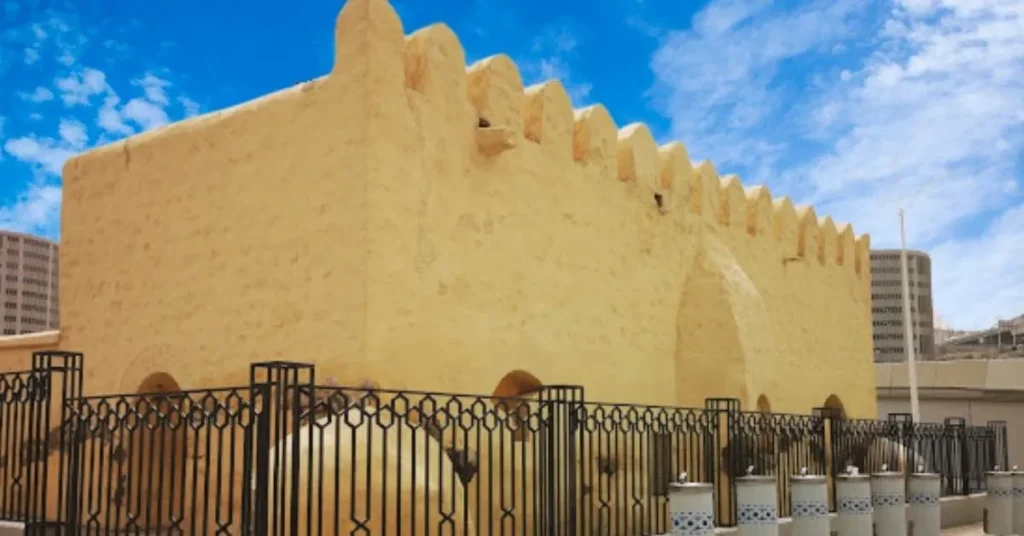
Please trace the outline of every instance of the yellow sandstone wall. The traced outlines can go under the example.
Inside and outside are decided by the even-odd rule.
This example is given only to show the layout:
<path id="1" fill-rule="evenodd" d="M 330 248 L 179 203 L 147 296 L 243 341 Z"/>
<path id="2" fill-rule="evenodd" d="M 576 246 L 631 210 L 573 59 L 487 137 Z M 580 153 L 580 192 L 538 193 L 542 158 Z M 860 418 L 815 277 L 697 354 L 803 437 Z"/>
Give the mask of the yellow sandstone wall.
<path id="1" fill-rule="evenodd" d="M 748 409 L 764 393 L 774 411 L 806 413 L 835 393 L 852 417 L 876 415 L 870 329 L 868 238 L 758 187 L 744 188 L 735 176 L 721 177 L 709 161 L 693 167 L 682 143 L 658 146 L 645 125 L 618 126 L 601 105 L 575 110 L 558 81 L 525 88 L 515 63 L 501 54 L 466 67 L 462 46 L 448 27 L 437 24 L 406 36 L 394 11 L 384 0 L 350 0 L 337 20 L 335 68 L 326 76 L 239 106 L 178 123 L 82 154 L 68 162 L 64 171 L 61 290 L 62 348 L 86 352 L 87 393 L 134 391 L 151 373 L 166 372 L 187 389 L 245 383 L 253 360 L 284 359 L 315 362 L 319 373 L 351 385 L 367 378 L 384 387 L 490 393 L 507 372 L 521 368 L 547 383 L 582 384 L 591 400 L 700 405 L 705 397 L 740 397 Z"/>
<path id="2" fill-rule="evenodd" d="M 0 337 L 0 373 L 31 370 L 32 366 L 32 352 L 57 349 L 60 345 L 60 333 L 56 331 L 43 332 L 21 335 Z"/>

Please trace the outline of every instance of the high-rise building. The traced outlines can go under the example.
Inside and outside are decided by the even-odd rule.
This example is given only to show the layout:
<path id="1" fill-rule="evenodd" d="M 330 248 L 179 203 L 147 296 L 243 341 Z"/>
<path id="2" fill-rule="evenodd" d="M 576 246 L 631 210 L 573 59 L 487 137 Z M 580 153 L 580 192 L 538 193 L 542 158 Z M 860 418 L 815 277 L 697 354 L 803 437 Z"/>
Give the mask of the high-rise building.
<path id="1" fill-rule="evenodd" d="M 0 323 L 0 335 L 14 335 L 59 329 L 58 297 L 58 245 L 52 241 L 29 235 L 4 231 L 0 231 L 0 297 L 3 301 L 3 314 Z"/>
<path id="2" fill-rule="evenodd" d="M 872 315 L 875 361 L 901 361 L 906 360 L 904 338 L 904 313 L 902 288 L 901 251 L 897 249 L 884 250 L 872 250 L 870 254 L 872 299 Z M 908 276 L 915 351 L 917 357 L 923 360 L 933 359 L 935 352 L 930 258 L 925 252 L 907 250 Z"/>

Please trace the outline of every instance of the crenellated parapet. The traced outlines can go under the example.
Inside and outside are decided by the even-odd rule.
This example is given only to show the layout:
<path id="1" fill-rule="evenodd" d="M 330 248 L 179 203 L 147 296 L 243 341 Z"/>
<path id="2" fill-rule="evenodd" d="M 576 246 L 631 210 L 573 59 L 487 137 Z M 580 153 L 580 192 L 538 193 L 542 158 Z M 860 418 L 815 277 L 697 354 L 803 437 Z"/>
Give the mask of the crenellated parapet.
<path id="1" fill-rule="evenodd" d="M 515 62 L 505 55 L 495 55 L 466 66 L 464 50 L 457 36 L 444 24 L 433 25 L 404 36 L 400 19 L 386 0 L 349 0 L 337 18 L 338 59 L 368 54 L 385 63 L 387 54 L 400 46 L 404 88 L 422 96 L 439 113 L 464 125 L 475 139 L 475 159 L 483 163 L 512 158 L 528 144 L 536 146 L 548 159 L 571 161 L 587 170 L 588 175 L 635 185 L 646 194 L 637 199 L 668 218 L 694 218 L 752 240 L 775 240 L 784 260 L 850 268 L 857 274 L 867 273 L 869 237 L 855 237 L 851 226 L 818 216 L 812 206 L 795 207 L 787 197 L 775 198 L 765 186 L 744 187 L 737 175 L 721 176 L 713 162 L 707 161 L 694 165 L 681 141 L 659 146 L 647 125 L 633 123 L 620 128 L 601 104 L 575 110 L 563 84 L 554 80 L 527 87 Z M 392 76 L 387 67 L 377 66 L 374 76 Z M 344 71 L 336 66 L 335 74 Z"/>

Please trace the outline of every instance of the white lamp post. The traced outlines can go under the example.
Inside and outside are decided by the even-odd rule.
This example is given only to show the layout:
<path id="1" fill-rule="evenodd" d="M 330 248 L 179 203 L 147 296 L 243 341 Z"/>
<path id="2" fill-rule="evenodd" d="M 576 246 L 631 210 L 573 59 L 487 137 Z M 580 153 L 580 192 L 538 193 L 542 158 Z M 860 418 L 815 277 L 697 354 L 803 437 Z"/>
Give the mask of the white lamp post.
<path id="1" fill-rule="evenodd" d="M 907 253 L 905 234 L 905 210 L 900 207 L 899 212 L 900 225 L 902 288 L 903 299 L 905 352 L 907 356 L 911 411 L 914 423 L 921 423 L 920 416 L 916 367 L 916 354 L 914 341 L 913 318 L 911 311 L 911 300 L 909 288 Z"/>
<path id="2" fill-rule="evenodd" d="M 917 377 L 913 322 L 913 316 L 911 312 L 911 301 L 909 289 L 909 283 L 906 240 L 905 235 L 905 211 L 932 180 L 928 180 L 923 184 L 904 206 L 898 210 L 900 223 L 902 287 L 904 318 L 904 336 L 905 352 L 907 356 L 910 397 L 912 418 L 915 423 L 921 422 L 920 416 Z"/>

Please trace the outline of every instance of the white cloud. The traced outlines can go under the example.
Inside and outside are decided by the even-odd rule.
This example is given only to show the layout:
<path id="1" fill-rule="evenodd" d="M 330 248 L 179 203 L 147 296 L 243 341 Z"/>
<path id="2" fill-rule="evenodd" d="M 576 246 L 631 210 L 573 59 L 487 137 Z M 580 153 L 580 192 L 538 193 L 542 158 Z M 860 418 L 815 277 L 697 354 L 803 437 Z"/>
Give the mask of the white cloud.
<path id="1" fill-rule="evenodd" d="M 97 119 L 97 125 L 106 132 L 111 134 L 120 135 L 128 135 L 134 133 L 133 129 L 125 122 L 117 106 L 119 102 L 119 98 L 115 95 L 110 95 L 104 99 L 104 101 L 98 112 Z"/>
<path id="2" fill-rule="evenodd" d="M 187 97 L 179 97 L 178 101 L 181 104 L 185 111 L 185 115 L 189 118 L 198 114 L 200 110 L 200 105 L 193 100 Z"/>
<path id="3" fill-rule="evenodd" d="M 37 62 L 40 58 L 40 54 L 38 50 L 32 47 L 24 48 L 23 55 L 24 53 L 24 63 L 27 65 L 31 65 Z"/>
<path id="4" fill-rule="evenodd" d="M 0 228 L 21 232 L 53 235 L 57 233 L 57 223 L 59 216 L 62 193 L 59 186 L 48 184 L 32 184 L 26 190 L 15 202 L 7 206 L 0 206 Z"/>
<path id="5" fill-rule="evenodd" d="M 532 40 L 530 57 L 518 61 L 526 84 L 531 85 L 553 79 L 561 81 L 576 108 L 584 105 L 592 89 L 592 84 L 575 80 L 570 65 L 575 58 L 578 41 L 570 26 L 566 23 L 548 26 Z"/>
<path id="6" fill-rule="evenodd" d="M 670 35 L 652 59 L 659 105 L 671 122 L 673 135 L 686 143 L 695 157 L 715 159 L 725 173 L 738 167 L 756 182 L 767 181 L 777 195 L 794 195 L 797 201 L 815 203 L 818 213 L 853 222 L 857 231 L 871 233 L 874 247 L 892 247 L 898 240 L 897 206 L 913 201 L 908 210 L 907 229 L 909 246 L 934 252 L 934 288 L 936 303 L 954 327 L 981 327 L 997 315 L 1009 316 L 1024 312 L 1024 280 L 1009 273 L 1022 270 L 1006 254 L 1023 241 L 1020 157 L 1024 138 L 1024 42 L 1024 3 L 1020 0 L 887 0 L 873 5 L 843 0 L 811 3 L 783 12 L 759 0 L 718 0 L 694 19 L 694 29 Z M 992 298 L 989 278 L 964 278 L 964 274 L 981 272 L 966 265 L 977 250 L 984 265 L 1013 287 Z"/>
<path id="7" fill-rule="evenodd" d="M 76 58 L 72 55 L 70 51 L 65 50 L 61 52 L 61 55 L 57 59 L 58 63 L 68 67 L 72 65 L 76 62 Z"/>
<path id="8" fill-rule="evenodd" d="M 19 92 L 19 97 L 23 100 L 38 103 L 46 102 L 51 100 L 54 98 L 54 94 L 50 89 L 40 86 L 30 93 L 23 92 Z"/>
<path id="9" fill-rule="evenodd" d="M 76 150 L 65 142 L 47 138 L 36 137 L 32 135 L 8 139 L 4 145 L 5 151 L 16 159 L 32 165 L 38 166 L 48 173 L 54 175 L 59 175 L 66 160 L 75 154 Z"/>
<path id="10" fill-rule="evenodd" d="M 533 64 L 529 64 L 531 69 L 536 73 L 536 77 L 538 82 L 554 79 L 561 81 L 565 87 L 576 108 L 587 99 L 592 88 L 591 83 L 573 83 L 571 80 L 571 70 L 566 61 L 558 57 L 544 58 Z"/>
<path id="11" fill-rule="evenodd" d="M 803 4 L 798 9 L 788 12 L 767 11 L 767 3 L 759 0 L 737 1 L 716 1 L 694 17 L 692 30 L 671 32 L 653 56 L 651 64 L 656 80 L 654 91 L 660 108 L 671 118 L 672 137 L 685 141 L 693 158 L 714 158 L 717 162 L 761 166 L 774 162 L 782 152 L 782 145 L 774 138 L 755 139 L 744 130 L 762 126 L 788 104 L 784 93 L 777 90 L 777 76 L 781 64 L 849 36 L 852 30 L 849 20 L 865 5 L 858 0 L 821 0 Z"/>
<path id="12" fill-rule="evenodd" d="M 61 193 L 58 178 L 68 158 L 97 144 L 111 142 L 136 132 L 166 124 L 174 116 L 193 115 L 199 111 L 199 104 L 174 88 L 168 80 L 156 74 L 165 70 L 145 71 L 127 87 L 114 87 L 103 71 L 87 66 L 77 66 L 77 59 L 88 46 L 100 47 L 99 55 L 108 57 L 116 53 L 118 67 L 124 72 L 132 49 L 115 41 L 91 42 L 87 36 L 97 34 L 94 29 L 83 29 L 74 13 L 57 13 L 46 9 L 46 19 L 0 30 L 0 38 L 13 39 L 22 44 L 6 57 L 0 48 L 0 60 L 7 62 L 26 46 L 35 51 L 27 53 L 38 69 L 55 67 L 54 88 L 10 88 L 24 102 L 40 103 L 58 99 L 68 108 L 55 117 L 49 115 L 48 107 L 28 106 L 13 107 L 12 112 L 19 113 L 18 132 L 2 131 L 3 120 L 0 116 L 0 158 L 7 159 L 7 166 L 20 161 L 26 167 L 0 180 L 11 181 L 32 177 L 12 203 L 0 206 L 0 228 L 39 233 L 54 237 L 58 234 Z M 3 3 L 8 17 L 19 9 L 12 1 Z"/>
<path id="13" fill-rule="evenodd" d="M 34 36 L 37 41 L 45 41 L 48 37 L 48 33 L 43 29 L 42 25 L 38 23 L 35 23 L 30 26 L 30 28 Z"/>
<path id="14" fill-rule="evenodd" d="M 85 68 L 80 71 L 58 79 L 56 84 L 61 93 L 61 98 L 66 106 L 90 105 L 91 97 L 111 91 L 104 72 L 92 68 Z"/>
<path id="15" fill-rule="evenodd" d="M 947 312 L 944 316 L 960 319 L 959 324 L 953 323 L 954 327 L 981 328 L 993 325 L 998 317 L 1008 318 L 1024 312 L 1024 255 L 1020 254 L 1022 239 L 1024 235 L 1024 206 L 1017 206 L 1005 212 L 993 221 L 985 231 L 976 237 L 950 240 L 932 249 L 933 287 L 944 289 L 937 307 Z M 980 277 L 967 276 L 971 281 L 965 285 L 965 274 L 972 274 Z"/>
<path id="16" fill-rule="evenodd" d="M 715 36 L 720 35 L 771 5 L 770 0 L 725 0 L 712 3 L 705 9 L 697 14 L 693 20 L 693 27 L 696 32 L 704 35 Z"/>
<path id="17" fill-rule="evenodd" d="M 133 98 L 124 107 L 122 111 L 122 115 L 136 123 L 146 130 L 167 124 L 169 120 L 168 114 L 161 106 L 146 99 L 140 98 Z"/>
<path id="18" fill-rule="evenodd" d="M 73 119 L 66 119 L 61 119 L 58 129 L 61 138 L 68 146 L 79 150 L 84 149 L 88 142 L 88 134 L 85 125 L 78 121 Z"/>
<path id="19" fill-rule="evenodd" d="M 142 78 L 132 81 L 132 84 L 143 88 L 146 98 L 153 103 L 166 106 L 169 103 L 165 90 L 170 84 L 167 80 L 162 79 L 150 73 L 146 73 Z"/>

